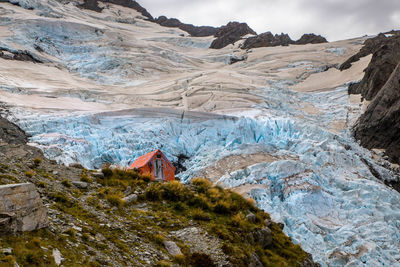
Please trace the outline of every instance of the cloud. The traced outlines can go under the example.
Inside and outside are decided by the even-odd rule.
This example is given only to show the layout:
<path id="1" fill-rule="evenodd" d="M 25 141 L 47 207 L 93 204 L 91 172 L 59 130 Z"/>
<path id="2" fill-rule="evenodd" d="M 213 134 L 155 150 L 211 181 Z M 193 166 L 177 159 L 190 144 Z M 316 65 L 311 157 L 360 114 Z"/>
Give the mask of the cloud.
<path id="1" fill-rule="evenodd" d="M 250 0 L 244 1 L 228 0 L 141 0 L 138 2 L 145 7 L 154 16 L 165 15 L 169 17 L 175 17 L 186 23 L 201 25 L 219 26 L 234 20 L 248 23 L 251 27 L 259 33 L 269 31 L 275 33 L 288 32 L 292 38 L 297 39 L 304 33 L 315 33 L 325 35 L 330 41 L 361 36 L 367 34 L 373 34 L 395 28 L 400 28 L 400 0 L 271 0 Z"/>

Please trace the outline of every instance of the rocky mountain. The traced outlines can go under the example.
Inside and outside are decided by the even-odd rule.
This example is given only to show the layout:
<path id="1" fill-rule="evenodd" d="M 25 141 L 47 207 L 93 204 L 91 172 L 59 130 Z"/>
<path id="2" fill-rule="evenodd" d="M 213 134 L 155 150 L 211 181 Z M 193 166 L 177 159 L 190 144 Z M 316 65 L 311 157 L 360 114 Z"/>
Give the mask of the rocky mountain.
<path id="1" fill-rule="evenodd" d="M 233 22 L 229 22 L 227 25 L 220 27 L 216 33 L 215 34 L 216 39 L 211 43 L 210 48 L 217 49 L 219 49 L 225 47 L 230 44 L 233 44 L 239 40 L 244 36 L 249 34 L 256 35 L 256 32 L 251 29 L 246 23 Z"/>
<path id="2" fill-rule="evenodd" d="M 296 44 L 301 45 L 310 44 L 327 43 L 327 40 L 323 37 L 319 35 L 311 34 L 304 34 L 298 41 L 294 41 L 290 38 L 288 34 L 281 33 L 280 35 L 276 34 L 274 36 L 271 32 L 267 32 L 256 36 L 247 38 L 243 44 L 241 48 L 244 49 L 248 49 L 262 47 L 286 46 L 292 44 Z"/>
<path id="3" fill-rule="evenodd" d="M 135 266 L 206 265 L 261 266 L 313 264 L 307 252 L 322 266 L 399 266 L 400 243 L 398 217 L 400 210 L 399 166 L 390 162 L 382 150 L 365 148 L 354 138 L 353 127 L 363 118 L 371 133 L 379 133 L 379 122 L 384 121 L 384 129 L 397 113 L 386 105 L 396 106 L 396 73 L 374 98 L 380 97 L 371 113 L 364 113 L 373 103 L 356 95 L 348 95 L 349 88 L 358 89 L 357 84 L 365 75 L 364 71 L 371 63 L 383 68 L 392 64 L 386 44 L 363 56 L 357 56 L 341 71 L 339 67 L 369 43 L 381 42 L 367 36 L 327 43 L 282 46 L 277 44 L 289 41 L 287 35 L 265 34 L 278 46 L 240 49 L 247 39 L 257 36 L 246 24 L 231 23 L 209 36 L 196 37 L 181 29 L 182 24 L 174 20 L 150 17 L 134 2 L 97 1 L 98 11 L 82 7 L 85 1 L 43 0 L 12 0 L 0 3 L 0 93 L 1 110 L 0 179 L 7 192 L 17 184 L 31 183 L 24 196 L 40 197 L 48 215 L 47 227 L 28 232 L 8 233 L 0 238 L 0 263 L 27 265 L 90 265 Z M 161 149 L 169 160 L 179 165 L 178 181 L 171 183 L 150 182 L 148 177 L 123 169 L 137 158 L 156 149 Z M 40 209 L 40 201 L 15 209 L 12 200 L 0 214 L 0 223 L 13 230 L 16 222 Z M 378 73 L 372 66 L 369 77 L 388 77 L 393 74 Z M 383 136 L 396 145 L 394 131 L 387 130 Z M 305 41 L 321 40 L 318 36 L 306 36 Z M 209 49 L 213 42 L 223 49 Z M 396 36 L 388 32 L 382 40 Z M 13 195 L 3 193 L 7 202 Z"/>
<path id="4" fill-rule="evenodd" d="M 157 18 L 156 17 L 155 22 L 161 25 L 161 26 L 178 28 L 188 33 L 192 36 L 197 37 L 202 37 L 211 36 L 215 35 L 218 30 L 219 29 L 214 27 L 208 26 L 195 26 L 191 24 L 181 23 L 178 19 L 172 18 L 168 18 L 164 16 L 161 16 Z"/>
<path id="5" fill-rule="evenodd" d="M 310 34 L 303 34 L 300 39 L 294 42 L 294 44 L 302 45 L 309 44 L 327 43 L 328 42 L 325 37 L 324 37 L 320 35 L 316 35 L 312 33 Z"/>
<path id="6" fill-rule="evenodd" d="M 361 82 L 354 84 L 350 92 L 353 93 L 360 93 L 366 100 L 371 101 L 354 129 L 355 137 L 360 140 L 362 145 L 369 148 L 385 149 L 385 153 L 393 162 L 400 163 L 400 141 L 399 121 L 400 109 L 399 105 L 400 97 L 399 71 L 400 57 L 400 36 L 399 32 L 393 32 L 390 34 L 381 34 L 366 41 L 363 48 L 354 56 L 347 61 L 352 61 L 359 57 L 364 56 L 369 52 L 373 54 L 371 61 L 365 70 L 365 74 Z"/>

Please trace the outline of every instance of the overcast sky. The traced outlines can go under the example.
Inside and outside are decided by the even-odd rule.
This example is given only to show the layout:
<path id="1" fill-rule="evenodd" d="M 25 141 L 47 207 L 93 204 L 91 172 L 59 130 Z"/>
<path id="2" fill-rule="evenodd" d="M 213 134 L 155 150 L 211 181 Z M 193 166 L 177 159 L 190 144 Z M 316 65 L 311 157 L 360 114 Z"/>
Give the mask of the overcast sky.
<path id="1" fill-rule="evenodd" d="M 219 26 L 231 21 L 247 22 L 258 34 L 267 31 L 275 33 L 288 33 L 293 39 L 297 39 L 304 33 L 316 33 L 327 37 L 329 41 L 361 36 L 367 34 L 373 34 L 390 30 L 394 28 L 400 29 L 400 0 L 137 0 L 144 7 L 155 17 L 162 15 L 169 17 L 175 17 L 186 23 L 201 25 Z"/>

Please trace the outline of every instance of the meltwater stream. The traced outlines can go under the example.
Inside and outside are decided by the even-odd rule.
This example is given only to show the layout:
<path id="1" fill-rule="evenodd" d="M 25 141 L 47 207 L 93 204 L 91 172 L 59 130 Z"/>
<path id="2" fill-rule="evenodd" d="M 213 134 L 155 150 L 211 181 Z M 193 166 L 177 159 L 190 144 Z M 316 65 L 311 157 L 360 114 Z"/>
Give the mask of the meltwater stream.
<path id="1" fill-rule="evenodd" d="M 190 157 L 185 163 L 187 171 L 179 174 L 182 181 L 186 182 L 195 176 L 202 169 L 229 155 L 244 154 L 262 151 L 280 159 L 273 162 L 260 163 L 224 175 L 218 181 L 227 187 L 235 187 L 247 184 L 263 185 L 249 193 L 257 202 L 258 206 L 270 213 L 272 218 L 285 224 L 284 231 L 296 242 L 313 255 L 315 260 L 325 266 L 400 266 L 400 194 L 387 186 L 370 173 L 371 166 L 379 173 L 382 179 L 390 180 L 395 179 L 394 174 L 373 162 L 370 152 L 360 147 L 346 130 L 337 135 L 325 129 L 335 119 L 345 119 L 348 114 L 348 97 L 344 89 L 318 94 L 297 94 L 287 91 L 274 92 L 266 87 L 266 102 L 256 109 L 265 111 L 265 115 L 258 118 L 242 117 L 225 117 L 210 119 L 200 119 L 153 116 L 140 117 L 129 113 L 65 114 L 55 114 L 12 108 L 10 118 L 17 122 L 31 136 L 30 141 L 43 150 L 46 156 L 61 163 L 79 162 L 88 168 L 99 168 L 105 161 L 126 166 L 139 156 L 160 147 L 173 162 L 180 153 Z M 296 100 L 301 99 L 303 103 L 311 102 L 320 109 L 330 111 L 320 114 L 308 115 L 299 111 Z"/>

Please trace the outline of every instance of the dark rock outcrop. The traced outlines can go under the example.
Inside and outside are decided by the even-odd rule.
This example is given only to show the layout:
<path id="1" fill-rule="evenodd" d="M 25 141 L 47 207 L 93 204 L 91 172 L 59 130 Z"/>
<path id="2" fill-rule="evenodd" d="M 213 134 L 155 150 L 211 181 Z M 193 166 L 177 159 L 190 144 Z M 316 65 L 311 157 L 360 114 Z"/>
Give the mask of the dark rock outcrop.
<path id="1" fill-rule="evenodd" d="M 298 41 L 294 41 L 290 38 L 288 34 L 283 33 L 274 35 L 270 32 L 266 32 L 261 34 L 254 37 L 247 38 L 242 47 L 242 49 L 248 49 L 262 47 L 286 46 L 292 44 L 296 44 L 300 45 L 309 44 L 326 43 L 327 41 L 325 38 L 319 35 L 311 34 L 304 34 Z"/>
<path id="2" fill-rule="evenodd" d="M 288 46 L 289 44 L 293 44 L 294 42 L 289 36 L 288 34 L 283 34 L 283 33 L 279 35 L 277 34 L 273 35 L 271 32 L 267 32 L 256 36 L 247 38 L 245 42 L 243 44 L 242 49 L 248 49 L 262 47 L 284 46 Z"/>
<path id="3" fill-rule="evenodd" d="M 10 144 L 26 144 L 28 140 L 27 135 L 16 125 L 1 117 L 0 118 L 0 141 Z"/>
<path id="4" fill-rule="evenodd" d="M 373 49 L 375 50 L 372 57 L 371 62 L 365 70 L 365 74 L 359 85 L 357 91 L 361 92 L 362 96 L 366 99 L 370 101 L 375 97 L 388 80 L 390 76 L 400 61 L 400 34 L 392 37 L 385 37 L 384 41 L 380 43 L 380 47 Z"/>
<path id="5" fill-rule="evenodd" d="M 150 13 L 138 3 L 136 1 L 130 0 L 84 0 L 84 4 L 78 5 L 78 7 L 98 12 L 101 12 L 102 10 L 103 9 L 98 6 L 98 1 L 106 3 L 109 3 L 119 5 L 125 7 L 131 8 L 139 12 L 140 13 L 150 21 L 154 21 L 154 19 Z"/>
<path id="6" fill-rule="evenodd" d="M 98 6 L 98 0 L 86 0 L 81 4 L 77 5 L 79 8 L 91 10 L 96 12 L 100 12 L 104 9 Z"/>
<path id="7" fill-rule="evenodd" d="M 251 29 L 246 23 L 233 22 L 229 22 L 227 25 L 220 27 L 214 36 L 217 37 L 212 43 L 210 47 L 211 48 L 216 49 L 220 49 L 230 44 L 233 44 L 244 36 L 248 34 L 251 34 L 256 35 L 256 32 Z"/>
<path id="8" fill-rule="evenodd" d="M 37 63 L 44 63 L 29 52 L 28 51 L 16 50 L 12 50 L 5 48 L 1 48 L 0 46 L 0 58 L 7 59 L 5 60 L 10 60 L 27 61 Z"/>
<path id="9" fill-rule="evenodd" d="M 383 87 L 379 91 L 370 104 L 365 112 L 360 118 L 354 130 L 355 138 L 361 141 L 361 145 L 368 148 L 382 148 L 386 149 L 386 153 L 391 161 L 399 163 L 400 161 L 400 64 L 398 64 L 394 71 L 391 73 L 390 77 Z"/>
<path id="10" fill-rule="evenodd" d="M 218 28 L 209 26 L 195 26 L 191 24 L 186 24 L 179 21 L 178 19 L 174 18 L 168 18 L 164 16 L 161 16 L 157 18 L 156 17 L 155 22 L 162 26 L 169 27 L 173 27 L 178 28 L 189 33 L 191 36 L 198 37 L 212 36 L 215 35 L 218 30 Z"/>
<path id="11" fill-rule="evenodd" d="M 350 68 L 352 63 L 357 61 L 361 58 L 374 53 L 383 45 L 389 42 L 390 37 L 386 37 L 386 35 L 382 33 L 381 33 L 375 37 L 368 39 L 364 42 L 363 46 L 359 52 L 352 56 L 348 59 L 340 66 L 339 70 L 344 70 Z M 398 34 L 398 32 L 394 32 L 390 34 Z"/>
<path id="12" fill-rule="evenodd" d="M 311 44 L 326 43 L 328 42 L 325 37 L 311 33 L 309 34 L 303 34 L 300 39 L 294 42 L 294 44 L 302 45 L 307 44 Z"/>

